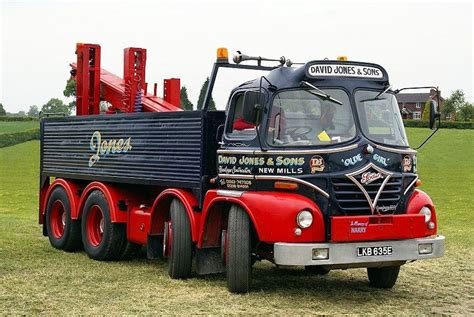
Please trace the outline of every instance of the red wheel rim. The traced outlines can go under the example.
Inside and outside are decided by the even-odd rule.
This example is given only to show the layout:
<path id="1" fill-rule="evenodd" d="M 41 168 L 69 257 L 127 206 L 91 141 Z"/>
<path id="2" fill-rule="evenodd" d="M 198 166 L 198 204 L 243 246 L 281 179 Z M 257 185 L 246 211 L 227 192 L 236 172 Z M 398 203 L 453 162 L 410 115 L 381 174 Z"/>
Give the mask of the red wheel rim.
<path id="1" fill-rule="evenodd" d="M 58 200 L 53 203 L 50 216 L 50 222 L 51 232 L 54 238 L 56 239 L 60 239 L 64 234 L 64 232 L 66 224 L 66 215 L 65 208 L 62 202 Z"/>
<path id="2" fill-rule="evenodd" d="M 105 222 L 102 210 L 98 205 L 93 205 L 90 209 L 87 218 L 86 225 L 87 233 L 87 237 L 89 242 L 92 246 L 97 247 L 101 243 L 104 231 Z"/>
<path id="3" fill-rule="evenodd" d="M 163 256 L 165 257 L 169 257 L 171 253 L 172 241 L 172 225 L 171 221 L 166 221 L 164 227 L 164 232 L 163 251 Z"/>

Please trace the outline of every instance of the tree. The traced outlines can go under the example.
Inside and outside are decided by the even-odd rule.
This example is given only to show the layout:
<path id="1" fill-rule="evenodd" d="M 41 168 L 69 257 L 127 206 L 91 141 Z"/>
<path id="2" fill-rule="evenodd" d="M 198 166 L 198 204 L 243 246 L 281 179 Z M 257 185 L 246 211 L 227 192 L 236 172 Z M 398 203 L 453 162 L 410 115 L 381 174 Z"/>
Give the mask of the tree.
<path id="1" fill-rule="evenodd" d="M 441 111 L 443 115 L 445 118 L 452 117 L 454 113 L 455 115 L 459 109 L 466 103 L 464 93 L 463 91 L 458 89 L 458 90 L 453 91 L 450 97 L 445 100 L 443 109 Z"/>
<path id="2" fill-rule="evenodd" d="M 467 102 L 459 108 L 456 119 L 457 118 L 461 121 L 469 121 L 473 119 L 474 117 L 474 105 Z"/>
<path id="3" fill-rule="evenodd" d="M 41 111 L 44 113 L 56 113 L 58 114 L 62 113 L 68 116 L 71 114 L 71 108 L 67 105 L 65 105 L 63 101 L 59 99 L 55 98 L 51 98 L 44 106 L 43 104 Z"/>
<path id="4" fill-rule="evenodd" d="M 31 117 L 38 117 L 39 115 L 39 108 L 35 105 L 31 106 L 30 105 L 29 111 L 27 113 L 28 116 Z"/>
<path id="5" fill-rule="evenodd" d="M 0 116 L 6 116 L 6 110 L 4 108 L 2 103 L 0 103 Z"/>
<path id="6" fill-rule="evenodd" d="M 75 108 L 76 106 L 76 81 L 72 78 L 68 80 L 65 88 L 63 92 L 64 96 L 67 97 L 72 97 L 75 99 L 68 104 L 68 108 L 69 106 L 71 110 Z"/>
<path id="7" fill-rule="evenodd" d="M 201 110 L 203 106 L 204 100 L 207 90 L 209 83 L 209 77 L 207 77 L 201 89 L 197 105 L 197 109 L 200 110 Z M 216 110 L 215 103 L 212 97 L 212 95 L 210 101 L 209 106 L 209 110 Z"/>
<path id="8" fill-rule="evenodd" d="M 180 103 L 183 110 L 192 111 L 193 109 L 193 105 L 191 101 L 189 100 L 187 92 L 187 88 L 184 86 L 183 86 L 180 91 Z"/>

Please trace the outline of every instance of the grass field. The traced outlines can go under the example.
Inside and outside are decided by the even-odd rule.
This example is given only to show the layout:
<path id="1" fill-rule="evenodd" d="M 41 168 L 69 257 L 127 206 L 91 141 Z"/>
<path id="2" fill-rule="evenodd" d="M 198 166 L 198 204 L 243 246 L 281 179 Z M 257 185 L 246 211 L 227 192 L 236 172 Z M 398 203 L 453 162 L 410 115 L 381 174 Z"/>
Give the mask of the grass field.
<path id="1" fill-rule="evenodd" d="M 300 269 L 278 270 L 268 263 L 256 264 L 252 292 L 243 296 L 227 293 L 224 275 L 197 277 L 184 281 L 168 279 L 165 263 L 141 258 L 126 262 L 98 262 L 90 260 L 84 252 L 67 253 L 53 249 L 37 224 L 38 176 L 38 161 L 39 141 L 33 141 L 0 149 L 0 314 L 32 314 L 45 313 L 49 315 L 66 314 L 231 314 L 372 314 L 383 315 L 389 313 L 405 315 L 434 314 L 474 315 L 474 216 L 473 212 L 474 166 L 474 130 L 443 130 L 419 152 L 419 171 L 423 184 L 422 189 L 430 193 L 438 209 L 439 232 L 447 236 L 446 256 L 440 259 L 412 263 L 403 267 L 397 284 L 392 290 L 374 289 L 368 286 L 365 270 L 334 271 L 323 277 L 309 275 Z M 408 129 L 411 144 L 416 146 L 428 131 L 421 129 Z"/>
<path id="2" fill-rule="evenodd" d="M 39 122 L 37 121 L 0 121 L 0 134 L 5 133 L 13 133 L 18 132 L 25 131 L 30 129 L 39 128 Z"/>

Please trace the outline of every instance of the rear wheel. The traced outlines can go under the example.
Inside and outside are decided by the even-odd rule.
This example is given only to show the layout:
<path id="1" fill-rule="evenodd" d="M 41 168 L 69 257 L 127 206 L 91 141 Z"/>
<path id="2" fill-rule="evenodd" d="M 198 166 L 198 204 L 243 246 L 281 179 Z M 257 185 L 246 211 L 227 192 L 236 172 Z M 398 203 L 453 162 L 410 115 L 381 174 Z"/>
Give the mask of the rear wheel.
<path id="1" fill-rule="evenodd" d="M 81 239 L 80 222 L 71 219 L 71 206 L 66 192 L 63 187 L 57 186 L 52 192 L 48 200 L 46 211 L 46 223 L 49 240 L 52 246 L 55 248 L 67 251 L 75 251 L 81 248 Z"/>
<path id="2" fill-rule="evenodd" d="M 388 266 L 390 267 L 372 268 L 367 268 L 368 277 L 370 285 L 379 288 L 392 288 L 395 284 L 397 280 L 400 270 L 400 266 Z"/>
<path id="3" fill-rule="evenodd" d="M 250 220 L 246 212 L 239 206 L 234 205 L 230 208 L 228 219 L 227 237 L 226 246 L 227 250 L 225 251 L 226 257 L 226 263 L 227 285 L 230 292 L 237 293 L 244 293 L 248 292 L 250 288 L 251 268 L 252 264 L 251 257 L 251 227 Z"/>
<path id="4" fill-rule="evenodd" d="M 119 259 L 123 251 L 123 245 L 125 242 L 125 228 L 124 224 L 116 223 L 111 223 L 110 211 L 107 201 L 103 193 L 99 190 L 95 190 L 90 194 L 85 203 L 82 218 L 82 236 L 84 248 L 89 257 L 96 260 L 115 260 Z"/>
<path id="5" fill-rule="evenodd" d="M 163 255 L 168 258 L 168 272 L 170 277 L 174 279 L 186 279 L 191 275 L 192 261 L 192 242 L 190 221 L 184 206 L 178 199 L 174 199 L 171 204 L 170 209 L 170 220 L 165 223 L 165 228 L 163 246 Z"/>

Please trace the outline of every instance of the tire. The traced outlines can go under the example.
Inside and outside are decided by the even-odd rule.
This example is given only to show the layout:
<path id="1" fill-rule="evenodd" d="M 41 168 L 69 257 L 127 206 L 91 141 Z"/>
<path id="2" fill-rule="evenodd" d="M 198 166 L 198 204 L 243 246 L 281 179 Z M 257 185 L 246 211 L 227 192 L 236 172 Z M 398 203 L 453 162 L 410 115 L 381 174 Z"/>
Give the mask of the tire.
<path id="1" fill-rule="evenodd" d="M 70 252 L 79 250 L 81 247 L 81 237 L 80 222 L 71 219 L 71 206 L 66 192 L 63 187 L 58 186 L 53 190 L 48 200 L 46 211 L 46 224 L 49 240 L 51 244 L 54 248 Z"/>
<path id="2" fill-rule="evenodd" d="M 400 266 L 389 266 L 391 267 L 371 268 L 367 268 L 368 277 L 370 285 L 377 288 L 392 288 L 395 284 L 397 280 L 400 270 Z"/>
<path id="3" fill-rule="evenodd" d="M 169 229 L 165 235 L 164 244 L 164 255 L 168 257 L 168 272 L 170 277 L 174 279 L 186 279 L 191 275 L 192 261 L 192 242 L 190 221 L 184 206 L 178 199 L 174 199 L 171 204 L 170 209 L 170 220 L 168 223 Z"/>
<path id="4" fill-rule="evenodd" d="M 89 257 L 95 260 L 103 261 L 112 260 L 118 260 L 123 252 L 123 246 L 125 242 L 125 225 L 120 223 L 111 223 L 110 210 L 107 201 L 103 193 L 99 190 L 95 190 L 90 194 L 85 203 L 82 215 L 82 220 L 81 224 L 83 245 L 86 252 Z"/>
<path id="5" fill-rule="evenodd" d="M 328 274 L 330 271 L 330 270 L 325 268 L 321 266 L 305 266 L 305 271 L 312 274 L 319 275 L 323 276 Z"/>
<path id="6" fill-rule="evenodd" d="M 251 225 L 250 220 L 246 212 L 239 206 L 233 205 L 230 210 L 228 218 L 227 239 L 226 264 L 227 286 L 230 292 L 237 293 L 245 293 L 249 291 L 250 287 L 252 261 L 251 260 Z"/>

